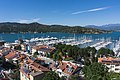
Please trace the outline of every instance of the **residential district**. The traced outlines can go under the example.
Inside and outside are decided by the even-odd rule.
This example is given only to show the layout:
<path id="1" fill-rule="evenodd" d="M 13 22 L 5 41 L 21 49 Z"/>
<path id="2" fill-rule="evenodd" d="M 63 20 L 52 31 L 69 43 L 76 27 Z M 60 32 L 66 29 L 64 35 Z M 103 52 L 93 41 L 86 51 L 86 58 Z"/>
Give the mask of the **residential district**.
<path id="1" fill-rule="evenodd" d="M 40 45 L 38 42 L 39 41 L 25 41 L 21 39 L 20 39 L 12 43 L 7 43 L 3 41 L 0 42 L 0 80 L 120 80 L 120 58 L 116 57 L 116 56 L 112 50 L 105 48 L 103 48 L 103 47 L 98 50 L 95 49 L 95 47 L 93 47 L 79 48 L 78 46 L 74 45 L 67 45 L 62 43 L 46 44 L 44 43 L 48 43 L 42 41 Z M 50 39 L 49 39 L 47 40 L 50 41 L 52 40 Z M 52 39 L 53 40 L 55 40 L 56 39 Z"/>

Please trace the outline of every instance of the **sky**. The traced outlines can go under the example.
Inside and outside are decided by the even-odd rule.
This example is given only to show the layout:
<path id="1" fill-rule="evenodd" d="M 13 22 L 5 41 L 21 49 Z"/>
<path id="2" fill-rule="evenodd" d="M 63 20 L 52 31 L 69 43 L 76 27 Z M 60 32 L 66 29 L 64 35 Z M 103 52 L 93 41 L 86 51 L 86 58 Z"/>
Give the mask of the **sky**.
<path id="1" fill-rule="evenodd" d="M 50 24 L 69 25 L 76 25 L 80 26 L 89 25 L 98 25 L 113 24 L 120 23 L 120 0 L 0 0 L 0 22 L 14 22 L 25 23 L 38 22 L 44 24 Z"/>

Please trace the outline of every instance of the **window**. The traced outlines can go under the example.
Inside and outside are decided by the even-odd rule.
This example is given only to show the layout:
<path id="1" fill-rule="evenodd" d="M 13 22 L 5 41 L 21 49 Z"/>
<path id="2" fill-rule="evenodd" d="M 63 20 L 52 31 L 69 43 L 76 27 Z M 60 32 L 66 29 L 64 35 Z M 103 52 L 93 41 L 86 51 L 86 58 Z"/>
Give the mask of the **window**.
<path id="1" fill-rule="evenodd" d="M 24 77 L 23 73 L 22 76 L 23 77 Z"/>
<path id="2" fill-rule="evenodd" d="M 120 70 L 119 68 L 115 68 L 115 70 Z"/>
<path id="3" fill-rule="evenodd" d="M 107 64 L 105 65 L 109 65 L 111 64 Z"/>
<path id="4" fill-rule="evenodd" d="M 57 71 L 57 73 L 61 75 L 61 72 Z"/>
<path id="5" fill-rule="evenodd" d="M 112 68 L 114 68 L 113 64 L 111 67 Z"/>
<path id="6" fill-rule="evenodd" d="M 120 66 L 119 64 L 114 65 L 116 66 Z"/>

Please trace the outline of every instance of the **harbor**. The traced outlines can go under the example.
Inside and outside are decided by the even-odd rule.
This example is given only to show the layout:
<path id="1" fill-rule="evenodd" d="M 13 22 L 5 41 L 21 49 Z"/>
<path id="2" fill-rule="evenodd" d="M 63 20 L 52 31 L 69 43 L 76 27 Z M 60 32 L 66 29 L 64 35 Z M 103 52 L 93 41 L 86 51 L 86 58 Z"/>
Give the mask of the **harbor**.
<path id="1" fill-rule="evenodd" d="M 87 34 L 81 35 L 83 34 L 71 34 L 57 33 L 45 33 L 41 34 L 41 33 L 32 34 L 0 34 L 1 36 L 1 42 L 3 38 L 4 41 L 6 41 L 5 46 L 14 45 L 18 43 L 18 39 L 23 39 L 23 40 L 26 44 L 33 45 L 46 45 L 51 46 L 55 44 L 59 44 L 58 43 L 74 46 L 77 46 L 81 48 L 84 48 L 89 46 L 91 47 L 95 47 L 96 50 L 100 50 L 98 49 L 105 47 L 103 48 L 108 48 L 114 51 L 117 57 L 119 57 L 120 55 L 120 43 L 119 32 L 116 32 L 111 34 L 111 36 L 108 36 L 110 34 L 97 34 L 99 35 L 91 34 L 92 35 Z M 15 41 L 7 41 L 4 37 L 3 35 L 8 35 L 13 37 L 14 38 L 16 39 L 12 39 Z M 112 36 L 114 34 L 118 33 L 117 34 L 119 35 L 115 36 L 117 35 Z M 28 37 L 27 35 L 28 35 L 30 36 Z M 57 36 L 55 35 L 57 34 Z"/>

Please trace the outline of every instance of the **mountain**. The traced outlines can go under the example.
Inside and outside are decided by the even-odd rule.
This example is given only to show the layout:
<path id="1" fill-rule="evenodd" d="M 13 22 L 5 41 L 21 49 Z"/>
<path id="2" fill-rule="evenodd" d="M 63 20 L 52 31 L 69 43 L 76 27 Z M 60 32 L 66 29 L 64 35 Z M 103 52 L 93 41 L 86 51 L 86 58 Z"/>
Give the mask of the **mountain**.
<path id="1" fill-rule="evenodd" d="M 6 22 L 4 23 L 0 23 L 0 33 L 4 33 L 2 32 L 7 33 L 12 33 L 10 32 L 19 33 L 23 32 L 21 33 L 32 32 L 38 32 L 39 33 L 44 32 L 42 33 L 49 32 L 55 32 L 70 33 L 78 33 L 89 34 L 93 34 L 106 33 L 110 31 L 95 29 L 91 28 L 87 28 L 79 26 L 72 26 L 58 25 L 49 25 L 41 24 L 36 22 L 27 24 L 28 23 L 22 23 L 10 22 Z"/>
<path id="2" fill-rule="evenodd" d="M 92 25 L 88 25 L 84 27 L 88 28 L 94 28 L 104 30 L 111 30 L 116 31 L 120 30 L 120 24 L 108 24 L 106 25 L 98 26 Z"/>
<path id="3" fill-rule="evenodd" d="M 90 28 L 101 29 L 99 27 L 101 26 L 92 25 L 88 25 L 83 27 Z"/>

